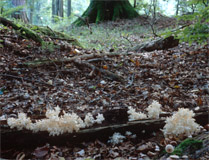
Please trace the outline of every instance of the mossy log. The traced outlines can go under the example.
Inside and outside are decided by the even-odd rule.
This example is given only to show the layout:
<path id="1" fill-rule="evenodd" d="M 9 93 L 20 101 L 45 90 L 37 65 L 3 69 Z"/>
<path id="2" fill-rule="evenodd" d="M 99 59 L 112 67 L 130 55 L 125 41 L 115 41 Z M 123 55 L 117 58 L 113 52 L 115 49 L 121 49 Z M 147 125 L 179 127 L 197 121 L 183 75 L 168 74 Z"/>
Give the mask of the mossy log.
<path id="1" fill-rule="evenodd" d="M 8 20 L 8 19 L 1 17 L 0 18 L 0 23 L 1 23 L 5 26 L 9 26 L 16 30 L 20 31 L 22 34 L 22 36 L 24 36 L 28 38 L 29 39 L 31 39 L 38 43 L 43 44 L 44 41 L 42 39 L 38 34 L 30 29 L 25 27 L 18 24 L 13 23 L 13 22 Z"/>
<path id="2" fill-rule="evenodd" d="M 47 36 L 51 38 L 51 39 L 55 39 L 64 41 L 68 41 L 67 42 L 76 46 L 82 47 L 83 49 L 83 46 L 75 39 L 74 39 L 66 34 L 64 34 L 64 33 L 52 30 L 51 28 L 47 26 L 48 27 L 42 26 L 38 26 L 32 25 L 34 26 L 29 26 L 29 28 L 37 33 L 38 33 L 43 36 L 45 37 Z"/>
<path id="3" fill-rule="evenodd" d="M 43 27 L 31 25 L 28 24 L 27 27 L 19 24 L 15 24 L 15 23 L 5 18 L 1 17 L 0 18 L 0 23 L 1 23 L 5 26 L 9 26 L 16 30 L 20 31 L 22 37 L 26 37 L 27 39 L 31 39 L 35 41 L 36 42 L 40 43 L 42 45 L 46 45 L 46 42 L 40 37 L 50 37 L 52 39 L 58 39 L 64 41 L 65 41 L 76 46 L 82 47 L 83 48 L 81 44 L 75 39 L 74 39 L 69 36 L 65 34 L 60 32 L 54 31 L 51 28 L 47 27 Z"/>
<path id="4" fill-rule="evenodd" d="M 85 25 L 85 21 L 87 21 L 89 23 L 97 23 L 102 21 L 111 20 L 121 19 L 125 18 L 129 19 L 134 18 L 138 16 L 138 14 L 132 6 L 128 0 L 116 0 L 118 1 L 112 0 L 92 0 L 89 6 L 82 16 L 75 21 L 74 24 L 78 26 L 83 25 Z"/>

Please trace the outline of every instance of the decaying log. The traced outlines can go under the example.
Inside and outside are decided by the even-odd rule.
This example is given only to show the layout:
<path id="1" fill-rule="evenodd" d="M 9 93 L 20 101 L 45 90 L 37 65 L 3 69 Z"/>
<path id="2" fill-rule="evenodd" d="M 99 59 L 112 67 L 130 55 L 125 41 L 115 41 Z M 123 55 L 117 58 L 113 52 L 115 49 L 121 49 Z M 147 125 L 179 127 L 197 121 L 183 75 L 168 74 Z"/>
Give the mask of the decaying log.
<path id="1" fill-rule="evenodd" d="M 144 43 L 134 48 L 134 51 L 138 52 L 143 51 L 148 51 L 148 52 L 156 50 L 162 50 L 172 48 L 176 46 L 178 46 L 179 42 L 179 40 L 174 38 L 173 36 L 169 36 L 171 37 L 163 38 L 158 38 L 155 40 Z"/>
<path id="2" fill-rule="evenodd" d="M 150 136 L 153 132 L 156 132 L 163 128 L 165 124 L 165 120 L 163 119 L 158 119 L 154 120 L 142 120 L 129 122 L 125 123 L 106 126 L 101 127 L 97 127 L 86 129 L 81 130 L 76 133 L 69 134 L 65 134 L 58 136 L 54 136 L 56 137 L 51 136 L 46 132 L 44 132 L 32 133 L 32 131 L 24 130 L 19 131 L 15 129 L 10 129 L 5 123 L 3 126 L 1 122 L 1 143 L 2 149 L 8 149 L 14 147 L 20 148 L 23 147 L 33 147 L 45 145 L 47 143 L 49 143 L 53 145 L 65 145 L 72 144 L 70 145 L 78 144 L 82 142 L 89 141 L 97 139 L 99 139 L 103 141 L 107 141 L 109 137 L 110 136 L 115 132 L 119 132 L 123 134 L 127 131 L 131 131 L 132 133 L 136 134 L 138 139 L 143 139 Z M 202 113 L 197 113 L 195 117 L 196 121 L 201 125 L 204 125 L 208 123 L 208 116 L 209 116 L 208 112 L 200 112 Z"/>
<path id="3" fill-rule="evenodd" d="M 83 46 L 75 39 L 74 39 L 67 35 L 63 33 L 55 31 L 54 32 L 51 28 L 47 27 L 33 26 L 34 25 L 30 26 L 28 25 L 27 27 L 17 24 L 5 18 L 1 17 L 0 18 L 0 24 L 1 22 L 4 26 L 8 26 L 11 27 L 16 30 L 20 31 L 22 33 L 22 37 L 26 37 L 26 38 L 34 40 L 36 42 L 40 43 L 40 44 L 45 46 L 49 45 L 41 38 L 41 36 L 46 37 L 50 37 L 51 39 L 55 39 L 65 41 L 76 46 L 83 48 Z"/>
<path id="4" fill-rule="evenodd" d="M 42 44 L 43 44 L 44 41 L 42 40 L 40 36 L 30 29 L 19 25 L 17 25 L 11 21 L 7 20 L 6 18 L 0 17 L 0 23 L 1 23 L 5 26 L 9 26 L 16 30 L 18 30 L 22 33 L 28 38 L 34 40 L 34 41 L 39 43 Z"/>
<path id="5" fill-rule="evenodd" d="M 87 60 L 97 58 L 106 57 L 104 56 L 111 57 L 123 55 L 125 54 L 123 52 L 122 54 L 120 53 L 108 53 L 102 54 L 94 53 L 92 54 L 86 54 L 78 56 L 76 56 L 69 58 L 58 59 L 56 60 L 50 59 L 46 59 L 33 61 L 27 62 L 23 64 L 19 64 L 21 65 L 25 65 L 31 67 L 38 67 L 50 65 L 57 64 L 57 65 L 62 64 L 67 64 L 76 60 Z M 127 56 L 128 54 L 129 53 L 125 53 Z"/>

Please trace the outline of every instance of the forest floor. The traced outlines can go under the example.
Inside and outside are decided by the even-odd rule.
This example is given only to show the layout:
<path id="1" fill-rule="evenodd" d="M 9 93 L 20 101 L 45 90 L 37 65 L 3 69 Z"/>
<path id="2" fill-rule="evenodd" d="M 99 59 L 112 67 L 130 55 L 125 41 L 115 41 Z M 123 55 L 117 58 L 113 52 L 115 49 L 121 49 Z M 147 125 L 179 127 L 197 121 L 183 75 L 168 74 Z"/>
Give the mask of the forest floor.
<path id="1" fill-rule="evenodd" d="M 209 106 L 209 45 L 200 46 L 196 44 L 189 45 L 183 42 L 176 47 L 165 50 L 157 50 L 150 52 L 136 52 L 132 49 L 137 45 L 152 38 L 152 31 L 148 22 L 143 19 L 136 19 L 134 20 L 123 20 L 116 22 L 108 22 L 97 25 L 90 25 L 91 28 L 86 27 L 74 28 L 70 34 L 79 40 L 86 49 L 65 44 L 62 40 L 50 40 L 51 44 L 46 46 L 41 46 L 33 41 L 22 38 L 19 33 L 10 28 L 0 26 L 0 113 L 0 120 L 2 125 L 6 125 L 5 120 L 11 117 L 17 117 L 17 112 L 23 112 L 33 119 L 40 119 L 44 117 L 48 108 L 54 108 L 58 106 L 65 112 L 75 113 L 83 118 L 88 113 L 92 113 L 94 117 L 99 113 L 103 113 L 105 118 L 104 124 L 92 126 L 92 128 L 124 123 L 128 120 L 127 109 L 130 105 L 139 112 L 147 113 L 146 108 L 155 100 L 161 104 L 163 112 L 171 114 L 179 108 L 186 108 L 196 111 Z M 163 154 L 165 138 L 160 130 L 147 133 L 140 131 L 140 139 L 138 133 L 134 133 L 134 128 L 131 133 L 136 135 L 135 139 L 128 135 L 124 141 L 116 145 L 107 142 L 107 138 L 100 139 L 100 135 L 97 135 L 94 140 L 89 140 L 86 136 L 86 140 L 73 145 L 66 139 L 65 145 L 47 144 L 31 145 L 31 147 L 25 147 L 20 144 L 25 143 L 35 143 L 33 142 L 19 142 L 19 144 L 11 144 L 9 148 L 2 145 L 1 154 L 1 158 L 12 159 L 67 159 L 139 159 L 159 159 Z M 175 25 L 175 20 L 163 16 L 156 24 L 156 31 L 161 31 L 166 29 Z M 209 154 L 207 153 L 198 159 L 209 159 Z M 66 61 L 75 57 L 76 61 Z M 156 146 L 160 147 L 160 151 L 156 151 Z M 120 134 L 125 135 L 125 132 L 130 130 L 125 130 Z M 170 156 L 166 153 L 164 159 Z M 114 134 L 114 130 L 109 134 Z M 6 142 L 13 143 L 8 140 Z"/>

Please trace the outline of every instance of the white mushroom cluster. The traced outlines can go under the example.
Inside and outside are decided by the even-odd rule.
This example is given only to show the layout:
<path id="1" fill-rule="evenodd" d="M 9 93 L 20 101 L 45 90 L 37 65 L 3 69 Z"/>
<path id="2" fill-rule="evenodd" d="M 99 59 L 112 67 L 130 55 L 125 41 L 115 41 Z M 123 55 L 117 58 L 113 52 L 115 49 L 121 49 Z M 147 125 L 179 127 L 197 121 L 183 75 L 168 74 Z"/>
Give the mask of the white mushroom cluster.
<path id="1" fill-rule="evenodd" d="M 129 121 L 132 121 L 142 119 L 146 119 L 147 117 L 147 115 L 143 113 L 139 112 L 135 112 L 137 111 L 131 107 L 129 107 L 129 109 L 127 113 L 129 114 Z"/>
<path id="2" fill-rule="evenodd" d="M 18 118 L 8 118 L 7 122 L 8 124 L 11 128 L 15 128 L 15 127 L 19 130 L 20 130 L 24 128 L 31 130 L 34 132 L 43 131 L 48 131 L 50 135 L 54 135 L 52 136 L 59 135 L 65 133 L 71 133 L 75 131 L 79 131 L 82 127 L 83 128 L 91 126 L 96 123 L 101 124 L 104 119 L 103 115 L 102 114 L 98 114 L 95 120 L 90 112 L 85 117 L 84 122 L 77 114 L 73 113 L 69 113 L 63 112 L 63 115 L 59 116 L 60 112 L 60 108 L 58 107 L 57 107 L 53 110 L 47 110 L 45 119 L 38 120 L 37 119 L 35 123 L 32 123 L 25 113 L 20 113 L 18 114 Z"/>
<path id="3" fill-rule="evenodd" d="M 161 112 L 162 112 L 161 108 L 161 104 L 159 102 L 155 101 L 153 101 L 151 105 L 150 104 L 146 110 L 148 111 L 148 116 L 145 114 L 141 112 L 136 112 L 136 110 L 131 107 L 130 106 L 128 112 L 129 116 L 129 121 L 131 121 L 150 118 L 158 119 Z"/>
<path id="4" fill-rule="evenodd" d="M 153 101 L 151 105 L 150 104 L 146 110 L 148 111 L 148 117 L 151 118 L 158 119 L 161 112 L 162 112 L 161 108 L 161 104 L 159 102 L 155 101 Z"/>
<path id="5" fill-rule="evenodd" d="M 179 110 L 170 117 L 169 116 L 166 120 L 166 124 L 163 129 L 163 134 L 164 132 L 165 137 L 174 136 L 185 136 L 189 137 L 193 135 L 194 133 L 198 133 L 200 130 L 201 126 L 195 122 L 194 115 L 195 115 L 194 112 L 188 109 L 182 108 L 179 109 Z"/>

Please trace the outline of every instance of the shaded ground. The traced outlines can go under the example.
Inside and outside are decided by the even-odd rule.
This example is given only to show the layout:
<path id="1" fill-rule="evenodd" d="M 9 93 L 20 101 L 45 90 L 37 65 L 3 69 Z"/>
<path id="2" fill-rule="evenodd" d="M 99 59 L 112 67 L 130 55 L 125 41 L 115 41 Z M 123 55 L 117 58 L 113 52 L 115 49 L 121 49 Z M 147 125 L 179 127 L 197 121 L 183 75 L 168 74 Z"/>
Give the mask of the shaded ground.
<path id="1" fill-rule="evenodd" d="M 24 112 L 34 119 L 39 119 L 44 116 L 47 108 L 53 108 L 58 106 L 67 112 L 74 112 L 83 117 L 86 113 L 91 112 L 95 115 L 116 108 L 124 108 L 131 106 L 137 110 L 146 113 L 145 109 L 153 100 L 157 100 L 162 106 L 163 112 L 172 112 L 181 107 L 188 108 L 192 110 L 207 106 L 209 105 L 209 46 L 197 47 L 196 43 L 191 46 L 183 42 L 177 47 L 167 50 L 139 53 L 135 53 L 126 50 L 132 45 L 134 46 L 144 40 L 143 38 L 148 36 L 133 34 L 137 20 L 131 27 L 131 21 L 120 21 L 107 24 L 107 30 L 114 30 L 115 26 L 131 28 L 133 29 L 128 39 L 119 44 L 119 36 L 117 41 L 112 41 L 117 44 L 114 48 L 103 39 L 93 41 L 93 35 L 90 35 L 89 43 L 96 43 L 108 45 L 104 51 L 86 50 L 67 45 L 61 40 L 52 41 L 60 46 L 52 45 L 48 45 L 44 47 L 39 46 L 34 42 L 20 38 L 13 30 L 1 28 L 0 31 L 1 36 L 0 47 L 0 118 L 4 120 L 10 117 L 17 117 L 17 112 Z M 129 158 L 131 159 L 143 157 L 145 154 L 152 158 L 160 153 L 155 151 L 155 146 L 160 146 L 160 142 L 163 138 L 160 132 L 154 133 L 151 139 L 142 140 L 137 138 L 133 140 L 129 137 L 126 141 L 121 144 L 116 146 L 97 140 L 93 142 L 83 143 L 76 147 L 70 146 L 61 147 L 50 145 L 45 146 L 41 149 L 33 149 L 29 151 L 26 148 L 18 150 L 14 148 L 10 150 L 2 150 L 2 158 L 13 158 L 24 155 L 28 158 L 32 158 L 36 159 L 41 158 L 66 157 L 70 158 L 89 157 L 97 159 L 113 159 L 117 157 Z M 125 53 L 117 56 L 105 56 L 100 58 L 82 59 L 82 62 L 87 62 L 97 67 L 114 73 L 124 78 L 125 83 L 114 81 L 102 74 L 93 72 L 90 68 L 75 65 L 74 63 L 56 63 L 39 67 L 28 67 L 23 63 L 38 60 L 50 60 L 76 57 L 82 55 L 95 53 L 101 55 L 110 50 Z M 138 147 L 145 143 L 149 146 L 141 152 Z M 44 152 L 42 156 L 36 155 Z M 107 37 L 111 37 L 107 32 Z M 157 154 L 153 155 L 149 151 Z M 88 35 L 82 35 L 83 38 Z M 159 23 L 158 27 L 162 26 Z M 121 48 L 117 49 L 119 45 Z"/>
<path id="2" fill-rule="evenodd" d="M 69 34 L 73 36 L 81 42 L 86 48 L 90 49 L 94 48 L 98 50 L 103 50 L 108 52 L 112 50 L 117 51 L 129 50 L 131 48 L 153 37 L 153 32 L 150 25 L 149 25 L 152 21 L 153 20 L 145 16 L 139 16 L 141 17 L 130 20 L 108 21 L 107 22 L 96 25 L 94 24 L 90 24 L 90 28 L 89 28 L 85 26 L 79 27 L 75 27 L 71 28 Z M 171 28 L 175 26 L 176 20 L 173 18 L 166 17 L 162 15 L 158 14 L 158 20 L 154 26 L 154 30 L 159 32 L 156 33 L 159 34 L 163 31 L 164 32 L 167 27 L 171 27 Z"/>

